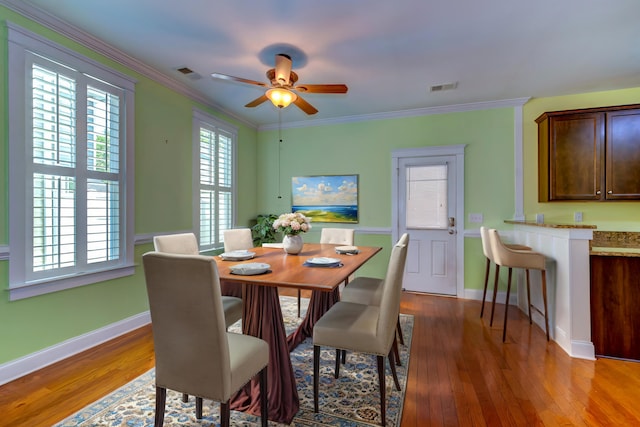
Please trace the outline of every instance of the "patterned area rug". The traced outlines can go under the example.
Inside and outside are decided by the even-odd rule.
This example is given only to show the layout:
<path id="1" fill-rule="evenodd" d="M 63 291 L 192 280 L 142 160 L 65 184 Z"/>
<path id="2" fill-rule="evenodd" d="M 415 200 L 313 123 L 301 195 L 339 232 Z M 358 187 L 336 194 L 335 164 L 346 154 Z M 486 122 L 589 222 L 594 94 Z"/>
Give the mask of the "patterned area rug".
<path id="1" fill-rule="evenodd" d="M 348 352 L 346 364 L 341 367 L 339 380 L 332 377 L 335 358 L 335 349 L 325 349 L 321 352 L 319 413 L 313 413 L 313 342 L 308 338 L 291 353 L 291 357 L 300 400 L 300 409 L 290 426 L 312 426 L 355 427 L 381 425 L 376 362 L 375 356 Z M 54 426 L 59 427 L 99 426 L 120 427 L 142 427 L 153 426 L 155 407 L 154 369 L 94 403 Z M 402 391 L 395 390 L 390 369 L 386 367 L 387 403 L 387 426 L 395 427 L 400 424 L 405 392 L 414 316 L 401 315 L 401 323 L 406 345 L 400 347 L 401 366 L 396 367 Z M 219 403 L 204 400 L 203 420 L 195 419 L 195 401 L 192 396 L 186 404 L 181 401 L 181 394 L 168 389 L 164 425 L 168 427 L 189 426 L 219 426 Z M 297 299 L 292 297 L 280 297 L 287 333 L 291 333 L 301 320 L 297 316 Z M 231 410 L 231 426 L 260 426 L 259 417 Z M 231 331 L 240 332 L 240 323 L 230 327 Z M 285 425 L 269 421 L 270 426 L 283 426 Z M 309 302 L 302 299 L 303 307 Z"/>

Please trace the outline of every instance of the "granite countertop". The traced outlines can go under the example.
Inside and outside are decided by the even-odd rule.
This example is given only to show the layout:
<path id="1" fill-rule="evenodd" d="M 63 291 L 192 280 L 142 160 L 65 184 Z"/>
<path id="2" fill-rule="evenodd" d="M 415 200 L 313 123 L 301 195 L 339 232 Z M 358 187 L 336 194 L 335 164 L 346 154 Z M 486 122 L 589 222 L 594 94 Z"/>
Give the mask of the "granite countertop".
<path id="1" fill-rule="evenodd" d="M 611 256 L 634 257 L 640 257 L 640 232 L 602 231 L 594 231 L 593 239 L 590 243 L 590 255 L 599 256 Z"/>
<path id="2" fill-rule="evenodd" d="M 563 229 L 594 229 L 593 234 L 593 239 L 590 243 L 590 255 L 597 256 L 607 256 L 640 257 L 640 232 L 610 231 L 596 231 L 596 226 L 592 225 L 563 223 L 538 223 L 534 221 L 505 220 L 504 223 L 511 224 Z"/>
<path id="3" fill-rule="evenodd" d="M 594 225 L 581 224 L 567 223 L 539 223 L 535 221 L 513 220 L 505 220 L 504 222 L 508 224 L 524 225 L 531 226 L 550 228 L 576 229 L 595 229 L 598 228 Z"/>
<path id="4" fill-rule="evenodd" d="M 590 255 L 595 256 L 612 256 L 635 257 L 640 257 L 640 248 L 626 248 L 604 247 L 592 247 L 590 250 Z"/>

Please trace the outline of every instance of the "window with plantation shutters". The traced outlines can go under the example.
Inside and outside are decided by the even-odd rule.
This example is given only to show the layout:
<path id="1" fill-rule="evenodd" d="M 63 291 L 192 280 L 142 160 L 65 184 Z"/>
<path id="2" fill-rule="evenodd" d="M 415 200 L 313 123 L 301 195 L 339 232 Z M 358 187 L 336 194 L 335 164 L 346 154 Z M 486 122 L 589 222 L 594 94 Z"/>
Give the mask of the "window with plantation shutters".
<path id="1" fill-rule="evenodd" d="M 10 245 L 10 299 L 17 299 L 133 274 L 133 184 L 133 170 L 126 160 L 133 153 L 133 82 L 120 74 L 16 26 L 9 26 L 10 97 Z"/>
<path id="2" fill-rule="evenodd" d="M 204 251 L 223 247 L 223 231 L 233 227 L 235 218 L 234 214 L 235 198 L 235 142 L 237 138 L 237 129 L 202 112 L 194 110 L 194 172 L 194 188 L 198 190 L 193 199 L 198 202 L 194 210 L 198 213 L 194 220 L 199 233 L 199 241 L 200 249 Z"/>

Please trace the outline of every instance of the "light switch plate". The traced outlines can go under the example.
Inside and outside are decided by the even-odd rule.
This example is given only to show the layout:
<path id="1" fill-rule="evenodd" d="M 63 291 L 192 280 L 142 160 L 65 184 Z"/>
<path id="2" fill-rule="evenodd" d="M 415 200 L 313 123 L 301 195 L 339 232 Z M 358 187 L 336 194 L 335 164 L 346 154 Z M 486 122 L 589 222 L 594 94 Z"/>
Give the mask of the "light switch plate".
<path id="1" fill-rule="evenodd" d="M 540 224 L 544 223 L 544 214 L 536 214 L 536 223 Z"/>
<path id="2" fill-rule="evenodd" d="M 577 222 L 582 222 L 583 220 L 583 213 L 581 212 L 575 212 L 574 215 L 574 221 Z"/>
<path id="3" fill-rule="evenodd" d="M 481 213 L 470 213 L 468 217 L 469 223 L 479 223 L 479 224 L 483 223 L 483 214 Z"/>

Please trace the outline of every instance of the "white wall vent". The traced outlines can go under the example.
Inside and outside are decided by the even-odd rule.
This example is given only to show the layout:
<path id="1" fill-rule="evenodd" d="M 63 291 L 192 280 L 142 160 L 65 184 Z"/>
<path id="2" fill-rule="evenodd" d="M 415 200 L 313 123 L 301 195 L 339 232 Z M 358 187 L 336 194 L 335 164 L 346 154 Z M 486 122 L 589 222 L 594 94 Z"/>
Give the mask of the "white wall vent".
<path id="1" fill-rule="evenodd" d="M 453 82 L 455 83 L 450 83 L 435 85 L 430 87 L 430 92 L 436 92 L 448 90 L 456 89 L 458 84 L 457 82 Z"/>

